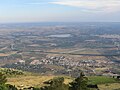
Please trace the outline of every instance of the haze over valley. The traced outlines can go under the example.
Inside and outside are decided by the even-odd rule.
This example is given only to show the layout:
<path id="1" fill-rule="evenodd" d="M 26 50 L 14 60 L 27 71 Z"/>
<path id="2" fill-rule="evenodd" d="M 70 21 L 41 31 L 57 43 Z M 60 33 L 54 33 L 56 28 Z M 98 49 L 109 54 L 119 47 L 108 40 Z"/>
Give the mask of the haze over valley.
<path id="1" fill-rule="evenodd" d="M 0 45 L 0 63 L 1 67 L 8 68 L 20 69 L 21 70 L 33 72 L 38 72 L 44 74 L 66 75 L 69 75 L 76 76 L 75 71 L 78 75 L 80 73 L 78 73 L 81 69 L 87 75 L 108 75 L 119 74 L 120 52 L 120 23 L 63 23 L 26 23 L 22 24 L 1 24 L 0 27 L 1 34 L 0 37 L 1 44 Z"/>

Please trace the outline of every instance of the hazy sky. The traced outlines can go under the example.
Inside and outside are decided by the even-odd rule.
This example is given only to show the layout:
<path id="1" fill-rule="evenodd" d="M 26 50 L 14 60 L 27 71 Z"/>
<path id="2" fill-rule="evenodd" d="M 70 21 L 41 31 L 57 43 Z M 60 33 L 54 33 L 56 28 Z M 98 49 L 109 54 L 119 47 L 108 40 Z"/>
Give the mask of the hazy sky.
<path id="1" fill-rule="evenodd" d="M 0 0 L 0 22 L 120 22 L 120 0 Z"/>

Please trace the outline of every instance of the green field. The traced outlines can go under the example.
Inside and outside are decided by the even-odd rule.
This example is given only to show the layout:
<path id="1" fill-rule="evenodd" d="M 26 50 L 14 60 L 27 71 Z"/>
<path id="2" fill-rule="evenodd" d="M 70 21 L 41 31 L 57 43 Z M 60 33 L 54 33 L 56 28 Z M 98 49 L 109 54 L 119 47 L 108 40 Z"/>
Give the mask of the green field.
<path id="1" fill-rule="evenodd" d="M 87 78 L 89 78 L 89 83 L 92 84 L 97 84 L 100 90 L 117 90 L 115 89 L 120 90 L 120 80 L 115 79 L 111 77 L 103 76 L 92 76 Z"/>
<path id="2" fill-rule="evenodd" d="M 88 77 L 89 79 L 89 83 L 92 84 L 99 84 L 112 83 L 116 83 L 120 82 L 120 81 L 111 77 L 103 76 L 92 76 Z"/>

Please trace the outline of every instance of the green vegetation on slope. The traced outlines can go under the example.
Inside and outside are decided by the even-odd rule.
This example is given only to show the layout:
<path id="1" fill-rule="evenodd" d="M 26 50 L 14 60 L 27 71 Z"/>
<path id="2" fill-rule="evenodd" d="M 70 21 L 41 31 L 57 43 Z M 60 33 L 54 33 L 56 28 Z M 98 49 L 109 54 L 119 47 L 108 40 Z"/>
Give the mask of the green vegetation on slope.
<path id="1" fill-rule="evenodd" d="M 120 81 L 114 78 L 105 76 L 92 76 L 88 77 L 89 79 L 89 83 L 92 84 L 100 84 L 111 83 L 115 83 L 120 82 Z"/>
<path id="2" fill-rule="evenodd" d="M 8 76 L 17 75 L 23 75 L 24 74 L 23 71 L 14 69 L 4 68 L 0 68 L 0 72 Z"/>
<path id="3" fill-rule="evenodd" d="M 38 74 L 34 74 L 26 73 L 22 71 L 19 71 L 23 73 L 21 74 L 22 73 L 18 74 L 19 70 L 9 69 L 0 69 L 0 90 L 10 90 L 7 88 L 13 87 L 11 88 L 16 88 L 14 89 L 10 89 L 13 90 L 17 90 L 16 87 L 19 89 L 25 90 L 26 87 L 27 90 L 31 90 L 27 88 L 35 88 L 32 90 L 96 90 L 94 89 L 89 87 L 88 89 L 88 85 L 91 85 L 96 87 L 97 85 L 100 90 L 104 90 L 108 88 L 110 89 L 108 90 L 112 90 L 120 88 L 119 85 L 120 87 L 120 80 L 112 78 L 113 77 L 101 76 L 93 76 L 85 77 L 83 73 L 81 73 L 79 77 L 75 78 L 70 77 L 66 76 L 45 76 Z M 6 80 L 6 76 L 8 77 Z M 9 76 L 11 75 L 12 77 Z"/>
<path id="4" fill-rule="evenodd" d="M 16 90 L 18 89 L 14 86 L 9 84 L 6 84 L 7 80 L 5 74 L 4 74 L 0 72 L 0 90 Z"/>

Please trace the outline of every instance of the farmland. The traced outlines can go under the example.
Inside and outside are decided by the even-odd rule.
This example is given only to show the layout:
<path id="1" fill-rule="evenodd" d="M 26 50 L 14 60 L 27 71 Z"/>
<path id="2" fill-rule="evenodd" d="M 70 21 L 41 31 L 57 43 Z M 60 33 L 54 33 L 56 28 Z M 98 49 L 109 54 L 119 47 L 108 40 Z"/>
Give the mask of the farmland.
<path id="1" fill-rule="evenodd" d="M 0 68 L 9 68 L 21 70 L 25 72 L 37 73 L 37 75 L 31 75 L 31 74 L 19 76 L 8 77 L 8 83 L 14 85 L 15 85 L 19 88 L 23 86 L 21 83 L 23 78 L 25 87 L 31 86 L 39 86 L 43 86 L 43 81 L 51 79 L 56 76 L 70 77 L 70 80 L 69 78 L 65 78 L 65 83 L 67 83 L 77 77 L 82 70 L 86 76 L 90 79 L 91 83 L 96 84 L 101 88 L 101 90 L 108 87 L 108 88 L 112 87 L 113 83 L 115 85 L 119 85 L 119 81 L 116 81 L 116 79 L 111 77 L 115 77 L 120 76 L 120 37 L 119 39 L 120 33 L 120 23 L 88 23 L 84 23 L 84 26 L 82 23 L 66 24 L 61 24 L 45 25 L 43 26 L 39 23 L 33 25 L 29 24 L 5 24 L 4 27 L 0 24 Z M 30 82 L 34 82 L 34 85 L 33 84 L 33 83 Z"/>

